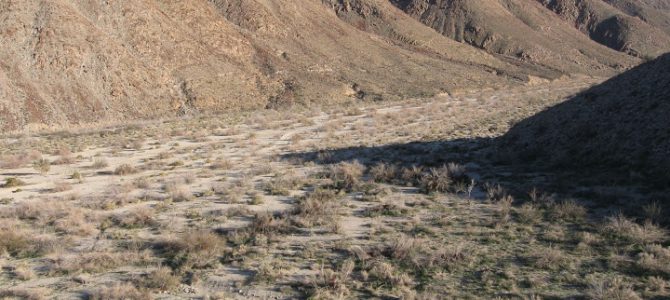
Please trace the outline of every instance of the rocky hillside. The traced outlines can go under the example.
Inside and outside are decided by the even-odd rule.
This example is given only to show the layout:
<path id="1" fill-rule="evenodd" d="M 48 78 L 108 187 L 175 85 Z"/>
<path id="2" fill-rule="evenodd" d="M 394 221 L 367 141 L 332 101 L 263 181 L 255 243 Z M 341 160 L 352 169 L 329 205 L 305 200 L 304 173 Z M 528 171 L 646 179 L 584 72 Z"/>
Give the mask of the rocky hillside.
<path id="1" fill-rule="evenodd" d="M 204 0 L 181 1 L 151 0 L 124 1 L 41 0 L 39 1 L 0 1 L 0 104 L 0 128 L 7 130 L 38 126 L 162 117 L 216 111 L 281 107 L 316 102 L 335 103 L 352 100 L 384 100 L 411 97 L 423 97 L 456 89 L 489 86 L 505 86 L 575 74 L 609 76 L 638 63 L 637 59 L 600 45 L 536 2 L 528 0 L 442 1 L 451 10 L 423 10 L 419 1 L 357 0 Z M 439 30 L 427 27 L 420 20 Z"/>
<path id="2" fill-rule="evenodd" d="M 670 54 L 666 54 L 653 61 L 641 65 L 583 93 L 570 100 L 560 104 L 519 123 L 500 139 L 498 152 L 506 155 L 524 162 L 535 161 L 574 170 L 609 170 L 620 171 L 623 176 L 643 177 L 667 187 L 670 182 L 670 130 L 670 71 Z M 630 170 L 635 170 L 636 174 L 630 174 Z"/>
<path id="3" fill-rule="evenodd" d="M 651 57 L 670 51 L 670 37 L 667 33 L 668 12 L 654 7 L 664 8 L 667 4 L 667 0 L 648 0 L 644 1 L 616 0 L 490 0 L 473 1 L 453 0 L 391 0 L 395 5 L 432 28 L 455 40 L 471 44 L 493 53 L 509 55 L 569 72 L 594 64 L 614 64 L 622 58 L 602 49 L 598 44 L 638 57 Z"/>
<path id="4" fill-rule="evenodd" d="M 581 1 L 571 0 L 539 0 L 547 7 L 595 41 L 613 49 L 624 52 L 637 57 L 655 57 L 670 50 L 670 37 L 667 32 L 668 15 L 664 14 L 662 9 L 653 9 L 651 4 L 666 5 L 670 2 L 661 0 L 657 1 L 619 0 L 585 0 Z"/>

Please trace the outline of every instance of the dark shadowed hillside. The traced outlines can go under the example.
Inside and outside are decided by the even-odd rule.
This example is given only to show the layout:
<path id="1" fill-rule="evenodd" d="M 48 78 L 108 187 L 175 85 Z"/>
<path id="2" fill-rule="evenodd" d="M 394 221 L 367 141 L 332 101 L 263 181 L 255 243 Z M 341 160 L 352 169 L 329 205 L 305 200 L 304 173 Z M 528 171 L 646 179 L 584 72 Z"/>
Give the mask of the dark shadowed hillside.
<path id="1" fill-rule="evenodd" d="M 512 128 L 500 141 L 501 152 L 508 154 L 519 160 L 544 162 L 567 168 L 583 169 L 588 168 L 595 170 L 602 168 L 622 171 L 621 175 L 628 176 L 630 171 L 644 175 L 655 175 L 650 180 L 666 182 L 670 179 L 670 108 L 670 53 L 655 60 L 644 64 L 584 92 L 570 100 L 549 109 L 521 122 Z"/>

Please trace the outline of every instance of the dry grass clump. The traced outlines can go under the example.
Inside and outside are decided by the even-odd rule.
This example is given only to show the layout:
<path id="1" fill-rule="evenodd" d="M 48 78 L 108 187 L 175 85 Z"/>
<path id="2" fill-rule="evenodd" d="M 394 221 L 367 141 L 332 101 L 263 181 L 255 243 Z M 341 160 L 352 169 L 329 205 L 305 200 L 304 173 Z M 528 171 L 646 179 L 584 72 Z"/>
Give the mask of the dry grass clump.
<path id="1" fill-rule="evenodd" d="M 80 253 L 75 256 L 69 257 L 61 257 L 53 260 L 51 266 L 49 266 L 49 272 L 53 274 L 67 274 L 90 273 L 101 273 L 124 265 L 131 261 L 134 257 L 130 256 L 126 253 L 120 253 L 104 251 L 96 251 L 92 252 Z"/>
<path id="2" fill-rule="evenodd" d="M 127 283 L 117 283 L 110 286 L 102 287 L 94 291 L 87 292 L 85 296 L 86 300 L 126 300 L 130 299 L 137 300 L 149 300 L 154 299 L 148 291 L 139 290 L 131 284 Z"/>
<path id="3" fill-rule="evenodd" d="M 419 188 L 425 193 L 436 193 L 455 192 L 460 190 L 456 187 L 466 184 L 469 179 L 465 173 L 465 169 L 460 165 L 454 163 L 450 163 L 437 168 L 430 168 L 427 172 L 423 174 L 419 180 Z"/>
<path id="4" fill-rule="evenodd" d="M 14 228 L 0 228 L 0 253 L 5 253 L 15 257 L 23 257 L 32 256 L 34 250 L 33 245 L 33 241 L 29 239 L 25 232 Z"/>
<path id="5" fill-rule="evenodd" d="M 54 183 L 54 189 L 53 187 L 52 191 L 58 193 L 67 191 L 72 190 L 72 186 L 70 183 L 63 181 L 59 181 Z"/>
<path id="6" fill-rule="evenodd" d="M 621 213 L 609 218 L 602 231 L 607 235 L 615 239 L 630 242 L 642 244 L 652 243 L 667 240 L 667 234 L 665 230 L 647 221 L 644 225 L 640 225 L 627 218 L 622 214 Z"/>
<path id="7" fill-rule="evenodd" d="M 659 202 L 655 201 L 652 202 L 647 204 L 642 207 L 643 212 L 645 217 L 649 220 L 653 222 L 660 222 L 663 216 L 663 210 Z"/>
<path id="8" fill-rule="evenodd" d="M 161 266 L 147 274 L 145 277 L 140 280 L 138 284 L 146 288 L 154 290 L 166 291 L 170 291 L 175 289 L 181 282 L 181 278 L 173 273 L 173 272 L 169 267 Z"/>
<path id="9" fill-rule="evenodd" d="M 99 157 L 100 158 L 96 158 L 91 166 L 94 169 L 100 169 L 105 168 L 109 166 L 109 164 L 105 158 Z"/>
<path id="10" fill-rule="evenodd" d="M 373 180 L 377 182 L 384 182 L 389 183 L 393 181 L 398 175 L 398 169 L 396 166 L 388 164 L 381 162 L 370 168 L 369 172 Z"/>
<path id="11" fill-rule="evenodd" d="M 114 170 L 114 174 L 122 176 L 129 175 L 136 173 L 137 173 L 137 171 L 134 167 L 129 164 L 123 164 L 119 166 Z"/>
<path id="12" fill-rule="evenodd" d="M 421 180 L 421 178 L 424 172 L 423 168 L 419 166 L 410 166 L 412 167 L 403 168 L 400 172 L 400 178 L 404 183 L 405 181 L 405 185 L 412 186 L 419 185 Z"/>
<path id="13" fill-rule="evenodd" d="M 398 217 L 405 215 L 409 212 L 409 209 L 400 206 L 394 203 L 388 202 L 390 203 L 384 203 L 377 205 L 366 207 L 363 211 L 363 215 L 367 217 L 377 217 L 381 216 Z"/>
<path id="14" fill-rule="evenodd" d="M 509 195 L 505 189 L 499 184 L 492 184 L 488 182 L 484 184 L 484 188 L 486 192 L 486 200 L 489 202 L 495 203 L 500 201 L 508 197 Z"/>
<path id="15" fill-rule="evenodd" d="M 196 268 L 196 269 L 207 268 L 215 265 L 223 254 L 226 247 L 226 241 L 217 234 L 207 230 L 198 230 L 185 233 L 176 238 L 171 238 L 158 242 L 156 245 L 162 256 L 166 258 L 168 265 L 174 269 L 184 271 Z"/>
<path id="16" fill-rule="evenodd" d="M 213 170 L 228 170 L 232 168 L 233 164 L 230 160 L 222 158 L 219 158 L 215 160 L 210 164 L 209 168 Z"/>
<path id="17" fill-rule="evenodd" d="M 586 291 L 586 293 L 590 299 L 599 300 L 636 300 L 641 299 L 632 288 L 631 284 L 627 282 L 622 278 L 618 277 L 615 277 L 610 279 L 591 279 L 590 281 L 589 287 Z"/>
<path id="18" fill-rule="evenodd" d="M 461 267 L 470 265 L 475 260 L 474 249 L 469 248 L 463 243 L 445 244 L 435 245 L 429 240 L 412 238 L 405 236 L 401 236 L 388 243 L 384 249 L 383 254 L 390 259 L 400 265 L 413 271 L 418 274 L 423 274 L 432 270 L 448 270 L 453 271 Z"/>
<path id="19" fill-rule="evenodd" d="M 40 300 L 47 299 L 46 294 L 42 289 L 36 288 L 26 289 L 28 288 L 9 288 L 0 290 L 0 299 L 11 299 L 34 300 Z"/>
<path id="20" fill-rule="evenodd" d="M 189 191 L 188 187 L 175 181 L 171 181 L 164 184 L 163 189 L 165 193 L 167 193 L 171 200 L 175 202 L 184 202 L 192 200 L 193 196 L 193 193 Z"/>
<path id="21" fill-rule="evenodd" d="M 35 278 L 35 274 L 32 267 L 29 266 L 24 263 L 21 264 L 13 266 L 10 266 L 8 269 L 10 270 L 13 277 L 20 280 L 25 281 Z"/>
<path id="22" fill-rule="evenodd" d="M 391 263 L 381 260 L 371 262 L 368 268 L 366 268 L 365 281 L 371 282 L 379 286 L 393 287 L 397 289 L 414 285 L 414 280 L 407 274 L 399 270 Z"/>
<path id="23" fill-rule="evenodd" d="M 264 183 L 263 188 L 265 191 L 272 195 L 276 195 L 289 196 L 291 191 L 299 188 L 303 184 L 303 179 L 294 172 L 289 172 L 282 174 L 278 175 L 269 182 Z"/>
<path id="24" fill-rule="evenodd" d="M 566 200 L 550 206 L 550 216 L 556 219 L 567 221 L 572 221 L 576 222 L 583 221 L 587 214 L 586 208 L 573 200 Z"/>
<path id="25" fill-rule="evenodd" d="M 270 236 L 280 233 L 287 233 L 291 231 L 291 227 L 285 215 L 279 214 L 274 214 L 270 212 L 260 212 L 255 214 L 252 223 L 249 228 L 252 234 L 260 234 Z"/>
<path id="26" fill-rule="evenodd" d="M 298 199 L 293 212 L 295 221 L 302 226 L 309 227 L 316 226 L 327 225 L 335 221 L 338 214 L 341 208 L 342 204 L 334 190 L 318 189 L 313 192 L 309 193 Z"/>
<path id="27" fill-rule="evenodd" d="M 636 259 L 636 266 L 642 271 L 654 274 L 658 274 L 668 276 L 670 276 L 670 248 L 661 246 L 663 245 L 654 244 L 652 245 L 647 245 L 641 253 L 639 253 Z"/>
<path id="28" fill-rule="evenodd" d="M 355 268 L 355 261 L 351 259 L 347 259 L 341 264 L 337 270 L 334 270 L 330 268 L 326 268 L 322 265 L 318 273 L 310 280 L 310 284 L 313 290 L 311 294 L 311 298 L 318 299 L 332 299 L 337 298 L 341 299 L 350 294 L 350 290 L 349 286 L 353 284 L 351 277 Z"/>
<path id="29" fill-rule="evenodd" d="M 358 186 L 365 171 L 366 167 L 357 161 L 352 162 L 344 162 L 329 166 L 327 173 L 327 177 L 331 179 L 335 188 L 344 190 L 351 191 Z"/>
<path id="30" fill-rule="evenodd" d="M 158 224 L 154 217 L 156 213 L 154 209 L 147 207 L 138 207 L 127 212 L 114 215 L 109 219 L 118 226 L 129 229 L 136 228 L 141 228 L 149 226 L 154 226 Z"/>
<path id="31" fill-rule="evenodd" d="M 531 251 L 529 259 L 533 265 L 533 266 L 541 269 L 554 270 L 558 270 L 564 268 L 569 267 L 571 260 L 563 251 L 556 247 L 551 246 L 549 247 L 534 247 Z"/>
<path id="32" fill-rule="evenodd" d="M 538 223 L 542 219 L 543 215 L 542 210 L 532 203 L 525 203 L 520 207 L 516 210 L 516 214 L 517 218 L 520 223 L 533 225 Z"/>
<path id="33" fill-rule="evenodd" d="M 0 169 L 14 169 L 19 168 L 31 161 L 34 161 L 40 159 L 42 155 L 36 151 L 29 151 L 31 152 L 14 155 L 0 155 Z"/>
<path id="34" fill-rule="evenodd" d="M 55 153 L 60 157 L 54 161 L 53 164 L 58 165 L 62 165 L 67 164 L 67 165 L 75 163 L 75 159 L 72 155 L 72 153 L 69 148 L 65 147 L 62 147 Z"/>

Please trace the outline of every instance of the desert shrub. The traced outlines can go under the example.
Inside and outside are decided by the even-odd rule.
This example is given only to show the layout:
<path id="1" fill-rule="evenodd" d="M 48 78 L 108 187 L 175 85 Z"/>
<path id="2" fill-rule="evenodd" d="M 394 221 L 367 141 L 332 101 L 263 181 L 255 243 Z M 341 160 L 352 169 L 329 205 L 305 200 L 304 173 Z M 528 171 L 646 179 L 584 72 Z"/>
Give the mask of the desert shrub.
<path id="1" fill-rule="evenodd" d="M 251 205 L 262 205 L 264 202 L 265 204 L 265 199 L 263 195 L 257 192 L 254 192 L 249 195 L 251 199 L 249 203 Z"/>
<path id="2" fill-rule="evenodd" d="M 5 179 L 5 183 L 0 187 L 7 188 L 9 188 L 22 186 L 26 184 L 25 182 L 15 177 L 10 177 Z"/>
<path id="3" fill-rule="evenodd" d="M 166 291 L 174 290 L 180 283 L 181 280 L 179 276 L 175 275 L 171 269 L 165 266 L 161 266 L 147 274 L 139 283 L 140 285 L 149 289 L 153 289 L 157 290 Z"/>
<path id="4" fill-rule="evenodd" d="M 327 177 L 331 179 L 335 188 L 342 189 L 350 191 L 359 185 L 362 176 L 365 170 L 365 166 L 356 161 L 352 162 L 344 162 L 334 165 L 330 166 L 327 173 Z"/>
<path id="5" fill-rule="evenodd" d="M 33 168 L 41 174 L 46 174 L 49 172 L 51 165 L 50 161 L 47 159 L 42 158 L 42 159 L 35 160 L 33 163 Z"/>
<path id="6" fill-rule="evenodd" d="M 70 176 L 70 179 L 76 180 L 80 183 L 82 183 L 84 178 L 82 174 L 78 171 L 74 171 Z"/>
<path id="7" fill-rule="evenodd" d="M 132 166 L 128 164 L 121 164 L 123 165 L 119 165 L 114 171 L 114 174 L 117 175 L 123 176 L 133 174 L 137 172 L 137 170 Z"/>

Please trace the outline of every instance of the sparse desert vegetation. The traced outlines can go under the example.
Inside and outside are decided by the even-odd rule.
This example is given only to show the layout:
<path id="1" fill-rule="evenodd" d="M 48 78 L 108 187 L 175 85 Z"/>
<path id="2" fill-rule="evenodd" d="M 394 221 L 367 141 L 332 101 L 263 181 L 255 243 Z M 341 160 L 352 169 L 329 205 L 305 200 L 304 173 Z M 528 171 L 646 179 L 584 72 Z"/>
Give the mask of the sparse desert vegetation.
<path id="1" fill-rule="evenodd" d="M 394 299 L 490 298 L 531 299 L 580 298 L 597 299 L 670 298 L 670 241 L 666 190 L 651 192 L 641 187 L 590 185 L 560 174 L 537 173 L 512 165 L 497 165 L 482 151 L 487 139 L 504 133 L 511 124 L 586 87 L 587 83 L 565 80 L 540 88 L 531 86 L 505 92 L 489 90 L 389 103 L 353 103 L 346 109 L 335 107 L 259 112 L 173 120 L 129 126 L 30 135 L 29 139 L 2 138 L 0 150 L 0 298 L 45 299 L 164 299 L 168 298 L 211 299 L 352 299 L 359 298 Z"/>

